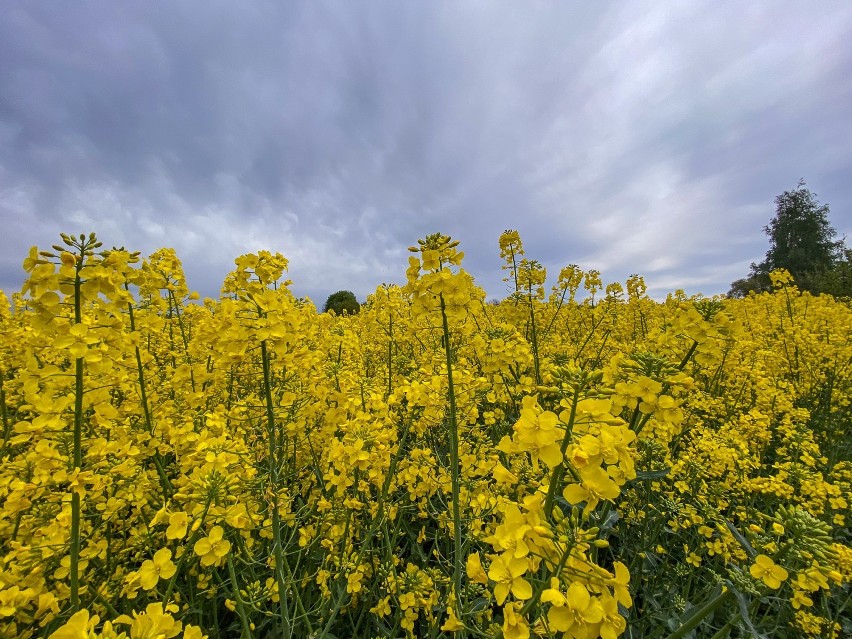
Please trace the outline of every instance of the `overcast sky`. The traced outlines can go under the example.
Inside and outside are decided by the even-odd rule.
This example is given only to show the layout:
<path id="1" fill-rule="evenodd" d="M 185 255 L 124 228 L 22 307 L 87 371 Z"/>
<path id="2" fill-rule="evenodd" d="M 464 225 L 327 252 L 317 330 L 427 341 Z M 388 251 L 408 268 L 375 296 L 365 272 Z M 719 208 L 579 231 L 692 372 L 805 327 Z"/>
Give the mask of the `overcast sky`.
<path id="1" fill-rule="evenodd" d="M 237 255 L 261 249 L 281 252 L 289 259 L 293 290 L 321 305 L 332 291 L 350 288 L 361 300 L 382 282 L 403 281 L 409 244 L 439 230 L 462 241 L 466 267 L 493 298 L 504 296 L 497 238 L 505 228 L 518 228 L 529 256 L 547 265 L 552 280 L 569 263 L 602 270 L 605 283 L 643 273 L 655 298 L 677 288 L 710 294 L 722 292 L 768 249 L 762 228 L 774 214 L 774 197 L 802 179 L 830 207 L 833 226 L 852 237 L 852 2 L 839 1 L 621 2 L 28 2 L 5 2 L 0 17 L 0 289 L 19 290 L 24 276 L 20 265 L 31 244 L 46 248 L 63 232 L 97 232 L 105 244 L 144 252 L 173 246 L 183 261 L 190 287 L 214 298 Z"/>

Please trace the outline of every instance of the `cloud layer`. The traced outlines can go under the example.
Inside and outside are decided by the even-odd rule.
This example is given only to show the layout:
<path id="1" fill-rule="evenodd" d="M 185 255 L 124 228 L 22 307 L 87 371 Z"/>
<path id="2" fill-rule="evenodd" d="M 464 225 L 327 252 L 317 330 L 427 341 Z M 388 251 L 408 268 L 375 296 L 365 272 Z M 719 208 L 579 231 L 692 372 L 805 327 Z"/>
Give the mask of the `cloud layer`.
<path id="1" fill-rule="evenodd" d="M 5 8 L 0 35 L 0 289 L 17 290 L 22 282 L 21 262 L 29 246 L 54 244 L 60 232 L 97 232 L 105 243 L 147 252 L 172 245 L 183 260 L 191 287 L 213 297 L 238 254 L 263 248 L 283 252 L 290 260 L 294 291 L 320 304 L 335 289 L 353 289 L 361 300 L 381 282 L 403 279 L 407 245 L 437 229 L 461 240 L 468 256 L 465 264 L 492 298 L 503 296 L 497 238 L 506 227 L 519 229 L 528 253 L 555 273 L 568 262 L 602 270 L 606 282 L 642 272 L 656 296 L 676 288 L 709 294 L 722 292 L 767 250 L 761 228 L 774 214 L 773 197 L 803 178 L 830 208 L 837 231 L 852 235 L 852 118 L 852 4 L 807 2 L 723 3 L 683 3 L 325 3 L 321 2 L 16 4 Z"/>

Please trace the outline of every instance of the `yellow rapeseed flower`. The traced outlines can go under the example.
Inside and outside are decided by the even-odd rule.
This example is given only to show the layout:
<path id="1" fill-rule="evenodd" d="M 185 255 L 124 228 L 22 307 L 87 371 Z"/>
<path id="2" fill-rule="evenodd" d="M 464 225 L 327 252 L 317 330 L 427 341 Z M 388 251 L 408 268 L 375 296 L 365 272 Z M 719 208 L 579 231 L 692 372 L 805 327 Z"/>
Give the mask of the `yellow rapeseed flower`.
<path id="1" fill-rule="evenodd" d="M 166 536 L 168 540 L 182 539 L 186 536 L 188 524 L 188 515 L 184 512 L 180 511 L 172 514 L 169 518 L 169 525 L 166 531 Z"/>
<path id="2" fill-rule="evenodd" d="M 171 560 L 172 553 L 169 549 L 164 548 L 157 551 L 154 556 L 153 560 L 146 560 L 138 572 L 139 579 L 142 586 L 145 590 L 149 590 L 155 587 L 160 579 L 169 579 L 176 573 L 176 566 Z"/>
<path id="3" fill-rule="evenodd" d="M 464 624 L 459 620 L 455 613 L 453 606 L 449 606 L 447 610 L 447 619 L 440 629 L 445 632 L 456 632 L 465 628 Z"/>
<path id="4" fill-rule="evenodd" d="M 775 589 L 780 588 L 782 582 L 786 580 L 788 576 L 788 572 L 782 567 L 775 564 L 772 559 L 765 555 L 759 554 L 755 559 L 755 563 L 750 566 L 750 574 L 756 579 L 760 579 L 769 587 Z"/>
<path id="5" fill-rule="evenodd" d="M 483 584 L 488 584 L 488 578 L 482 566 L 479 551 L 468 556 L 466 564 L 466 571 L 469 578 L 475 582 Z"/>
<path id="6" fill-rule="evenodd" d="M 89 630 L 99 621 L 97 616 L 90 618 L 88 610 L 82 609 L 71 616 L 65 624 L 48 636 L 48 639 L 77 639 L 89 637 Z"/>
<path id="7" fill-rule="evenodd" d="M 529 625 L 524 617 L 518 613 L 521 605 L 519 602 L 506 604 L 503 609 L 504 614 L 503 635 L 504 639 L 529 639 L 530 635 Z"/>
<path id="8" fill-rule="evenodd" d="M 202 538 L 197 541 L 194 546 L 195 553 L 200 556 L 202 566 L 208 566 L 214 565 L 227 555 L 231 547 L 231 543 L 223 538 L 224 531 L 221 526 L 216 525 L 210 531 L 207 537 Z"/>
<path id="9" fill-rule="evenodd" d="M 489 578 L 496 583 L 494 593 L 498 605 L 502 605 L 510 593 L 514 594 L 518 599 L 526 600 L 532 596 L 532 586 L 523 576 L 529 567 L 529 562 L 525 558 L 513 557 L 509 553 L 498 556 L 491 564 L 488 574 Z"/>

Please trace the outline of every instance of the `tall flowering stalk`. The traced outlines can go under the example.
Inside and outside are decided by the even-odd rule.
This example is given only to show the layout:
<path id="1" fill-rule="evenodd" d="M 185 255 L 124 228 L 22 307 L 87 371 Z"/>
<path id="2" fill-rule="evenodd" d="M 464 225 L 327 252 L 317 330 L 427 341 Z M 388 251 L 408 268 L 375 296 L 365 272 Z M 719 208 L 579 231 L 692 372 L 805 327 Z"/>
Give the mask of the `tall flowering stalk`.
<path id="1" fill-rule="evenodd" d="M 292 305 L 292 299 L 285 285 L 279 288 L 279 281 L 287 268 L 288 261 L 281 254 L 262 251 L 257 254 L 248 254 L 236 259 L 237 268 L 227 278 L 223 291 L 235 295 L 233 335 L 228 338 L 233 349 L 234 339 L 243 342 L 243 349 L 259 342 L 260 360 L 262 375 L 262 399 L 267 442 L 267 480 L 266 495 L 271 524 L 272 552 L 274 564 L 274 579 L 278 595 L 281 633 L 290 637 L 290 618 L 287 581 L 284 573 L 290 569 L 286 564 L 283 549 L 280 493 L 284 486 L 281 481 L 282 467 L 289 443 L 275 413 L 271 368 L 274 349 L 285 348 L 296 332 L 290 323 L 292 316 L 288 311 Z M 295 597 L 298 606 L 300 599 L 296 592 Z"/>
<path id="2" fill-rule="evenodd" d="M 472 279 L 460 266 L 465 253 L 456 250 L 460 242 L 438 233 L 418 241 L 418 246 L 409 248 L 410 252 L 419 253 L 420 257 L 409 257 L 408 280 L 406 290 L 412 295 L 412 313 L 438 316 L 445 358 L 447 385 L 450 467 L 452 490 L 452 513 L 454 546 L 453 557 L 453 586 L 456 610 L 462 611 L 463 539 L 464 532 L 462 522 L 460 498 L 459 433 L 459 423 L 456 400 L 456 391 L 453 376 L 453 342 L 459 333 L 464 330 L 468 307 L 475 298 Z"/>
<path id="3" fill-rule="evenodd" d="M 73 416 L 68 478 L 71 492 L 69 556 L 68 569 L 70 607 L 72 614 L 80 609 L 81 533 L 82 496 L 86 493 L 85 482 L 92 474 L 83 470 L 83 431 L 86 414 L 84 409 L 85 371 L 87 363 L 97 368 L 103 360 L 102 350 L 108 341 L 122 350 L 120 310 L 129 296 L 120 286 L 121 272 L 130 257 L 124 250 L 95 253 L 102 245 L 93 234 L 75 236 L 61 235 L 64 245 L 53 245 L 54 253 L 32 249 L 24 267 L 31 275 L 23 290 L 31 295 L 33 309 L 40 315 L 38 325 L 45 335 L 51 338 L 53 348 L 62 356 L 69 356 L 73 361 Z M 92 315 L 83 317 L 87 308 Z"/>
<path id="4" fill-rule="evenodd" d="M 534 368 L 534 378 L 537 385 L 541 385 L 541 363 L 539 337 L 539 330 L 536 314 L 536 304 L 544 300 L 544 285 L 546 278 L 546 269 L 539 261 L 524 258 L 524 250 L 519 233 L 514 230 L 507 230 L 500 236 L 499 241 L 501 256 L 505 262 L 502 268 L 510 273 L 504 280 L 509 283 L 515 289 L 511 296 L 515 304 L 524 302 L 527 308 L 527 317 L 528 327 L 527 336 L 532 348 Z"/>

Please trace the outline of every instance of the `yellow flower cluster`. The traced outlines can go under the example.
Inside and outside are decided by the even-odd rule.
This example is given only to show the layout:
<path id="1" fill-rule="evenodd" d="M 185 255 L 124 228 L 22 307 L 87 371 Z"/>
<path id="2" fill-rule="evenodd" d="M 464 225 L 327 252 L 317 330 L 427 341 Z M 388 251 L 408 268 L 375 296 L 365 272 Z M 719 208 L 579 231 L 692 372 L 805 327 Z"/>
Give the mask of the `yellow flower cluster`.
<path id="1" fill-rule="evenodd" d="M 776 291 L 738 300 L 691 298 L 677 292 L 662 303 L 650 300 L 641 277 L 604 284 L 600 272 L 566 266 L 545 300 L 546 269 L 526 256 L 518 232 L 508 231 L 498 240 L 510 296 L 492 305 L 465 270 L 458 241 L 437 233 L 412 246 L 404 286 L 382 285 L 353 317 L 324 314 L 290 292 L 284 256 L 264 251 L 238 257 L 218 299 L 199 300 L 186 284 L 180 260 L 167 248 L 144 258 L 121 249 L 104 250 L 95 236 L 65 236 L 51 251 L 30 250 L 23 293 L 0 297 L 0 549 L 0 636 L 103 639 L 242 637 L 504 636 L 614 639 L 630 628 L 631 636 L 721 636 L 732 631 L 783 637 L 832 637 L 852 627 L 843 599 L 852 577 L 848 531 L 852 478 L 848 424 L 852 422 L 852 312 L 846 302 L 799 293 L 784 272 L 772 276 Z"/>

